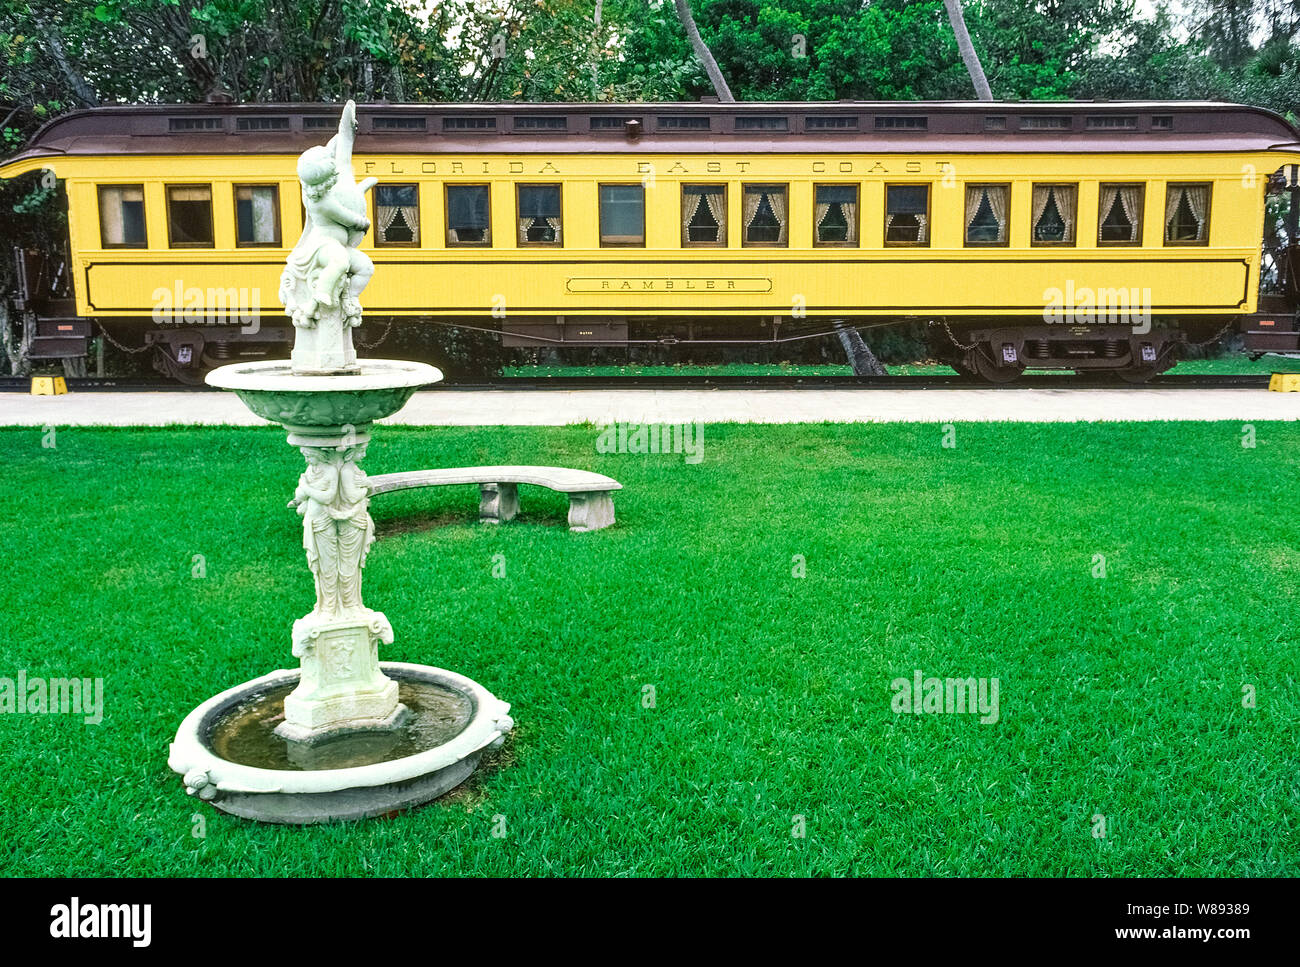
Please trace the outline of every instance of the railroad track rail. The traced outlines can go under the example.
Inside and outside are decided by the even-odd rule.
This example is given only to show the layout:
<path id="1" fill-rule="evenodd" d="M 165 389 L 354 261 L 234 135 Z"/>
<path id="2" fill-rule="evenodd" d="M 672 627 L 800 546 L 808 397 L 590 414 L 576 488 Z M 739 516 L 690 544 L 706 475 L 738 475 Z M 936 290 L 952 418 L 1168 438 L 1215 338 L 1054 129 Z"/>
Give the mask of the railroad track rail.
<path id="1" fill-rule="evenodd" d="M 1164 375 L 1143 384 L 1129 384 L 1113 378 L 1062 374 L 1025 376 L 1011 384 L 988 384 L 955 375 L 915 375 L 860 378 L 849 376 L 676 376 L 630 377 L 581 376 L 541 377 L 512 377 L 491 381 L 444 382 L 437 385 L 438 391 L 475 391 L 510 389 L 574 391 L 588 389 L 611 390 L 814 390 L 837 389 L 861 391 L 886 390 L 955 390 L 1012 391 L 1019 389 L 1223 389 L 1268 387 L 1268 374 L 1212 375 Z M 70 392 L 221 392 L 205 386 L 191 386 L 174 382 L 143 378 L 86 377 L 66 379 Z M 0 377 L 0 392 L 29 392 L 30 377 Z"/>

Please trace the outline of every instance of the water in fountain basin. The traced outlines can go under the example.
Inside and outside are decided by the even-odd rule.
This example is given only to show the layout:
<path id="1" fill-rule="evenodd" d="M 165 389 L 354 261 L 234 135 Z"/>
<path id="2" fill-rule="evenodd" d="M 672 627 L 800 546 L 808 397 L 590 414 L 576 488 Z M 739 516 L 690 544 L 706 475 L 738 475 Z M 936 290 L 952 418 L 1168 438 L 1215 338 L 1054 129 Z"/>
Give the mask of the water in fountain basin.
<path id="1" fill-rule="evenodd" d="M 297 684 L 292 683 L 256 695 L 222 712 L 207 734 L 212 751 L 225 760 L 258 768 L 299 771 L 340 769 L 374 764 L 414 755 L 450 741 L 466 727 L 474 713 L 473 701 L 466 695 L 448 686 L 429 681 L 400 681 L 399 699 L 411 712 L 403 724 L 394 729 L 358 732 L 307 745 L 280 738 L 273 731 L 284 719 L 284 699 Z"/>

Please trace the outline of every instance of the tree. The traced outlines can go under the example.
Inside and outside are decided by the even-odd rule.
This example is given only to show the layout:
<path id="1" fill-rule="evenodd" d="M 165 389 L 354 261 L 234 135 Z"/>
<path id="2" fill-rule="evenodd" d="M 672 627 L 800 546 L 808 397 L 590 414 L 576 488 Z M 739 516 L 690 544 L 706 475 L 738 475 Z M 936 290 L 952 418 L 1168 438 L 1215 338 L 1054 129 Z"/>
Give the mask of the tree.
<path id="1" fill-rule="evenodd" d="M 674 0 L 677 13 L 695 54 L 704 68 L 719 100 L 723 102 L 734 102 L 735 99 L 711 52 L 702 39 L 691 11 L 688 0 Z"/>
<path id="2" fill-rule="evenodd" d="M 975 50 L 963 14 L 961 0 L 944 0 L 945 8 L 955 36 L 959 52 L 969 74 L 978 98 L 986 102 L 994 99 L 978 55 Z"/>

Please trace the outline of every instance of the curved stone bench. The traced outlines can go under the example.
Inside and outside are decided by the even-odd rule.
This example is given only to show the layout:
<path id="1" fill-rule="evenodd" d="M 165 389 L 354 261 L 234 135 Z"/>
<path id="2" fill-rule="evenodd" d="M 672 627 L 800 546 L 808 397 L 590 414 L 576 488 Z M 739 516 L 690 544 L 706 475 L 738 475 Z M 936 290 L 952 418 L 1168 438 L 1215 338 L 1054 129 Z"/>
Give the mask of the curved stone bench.
<path id="1" fill-rule="evenodd" d="M 583 532 L 606 528 L 615 522 L 612 492 L 623 488 L 619 482 L 601 474 L 577 469 L 539 466 L 484 466 L 480 467 L 421 470 L 368 476 L 370 495 L 423 487 L 475 483 L 480 486 L 480 522 L 495 524 L 512 520 L 519 511 L 518 484 L 532 484 L 567 494 L 569 498 L 568 521 L 572 532 Z"/>

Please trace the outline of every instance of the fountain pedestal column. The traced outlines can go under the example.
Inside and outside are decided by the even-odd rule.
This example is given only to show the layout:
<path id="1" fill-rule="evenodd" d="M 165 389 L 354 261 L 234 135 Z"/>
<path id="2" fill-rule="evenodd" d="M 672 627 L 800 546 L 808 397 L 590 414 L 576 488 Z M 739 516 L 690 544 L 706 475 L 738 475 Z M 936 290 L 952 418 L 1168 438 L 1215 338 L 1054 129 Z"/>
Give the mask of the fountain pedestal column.
<path id="1" fill-rule="evenodd" d="M 285 719 L 275 734 L 296 741 L 316 741 L 342 732 L 394 728 L 406 718 L 406 709 L 399 704 L 397 683 L 380 672 L 378 646 L 394 642 L 391 625 L 383 614 L 363 606 L 361 584 L 366 557 L 374 536 L 374 525 L 368 511 L 369 486 L 359 464 L 369 440 L 369 423 L 320 426 L 287 425 L 289 443 L 300 448 L 308 464 L 289 503 L 303 518 L 303 544 L 317 592 L 313 611 L 293 623 L 292 654 L 301 661 L 300 685 L 285 699 Z"/>

